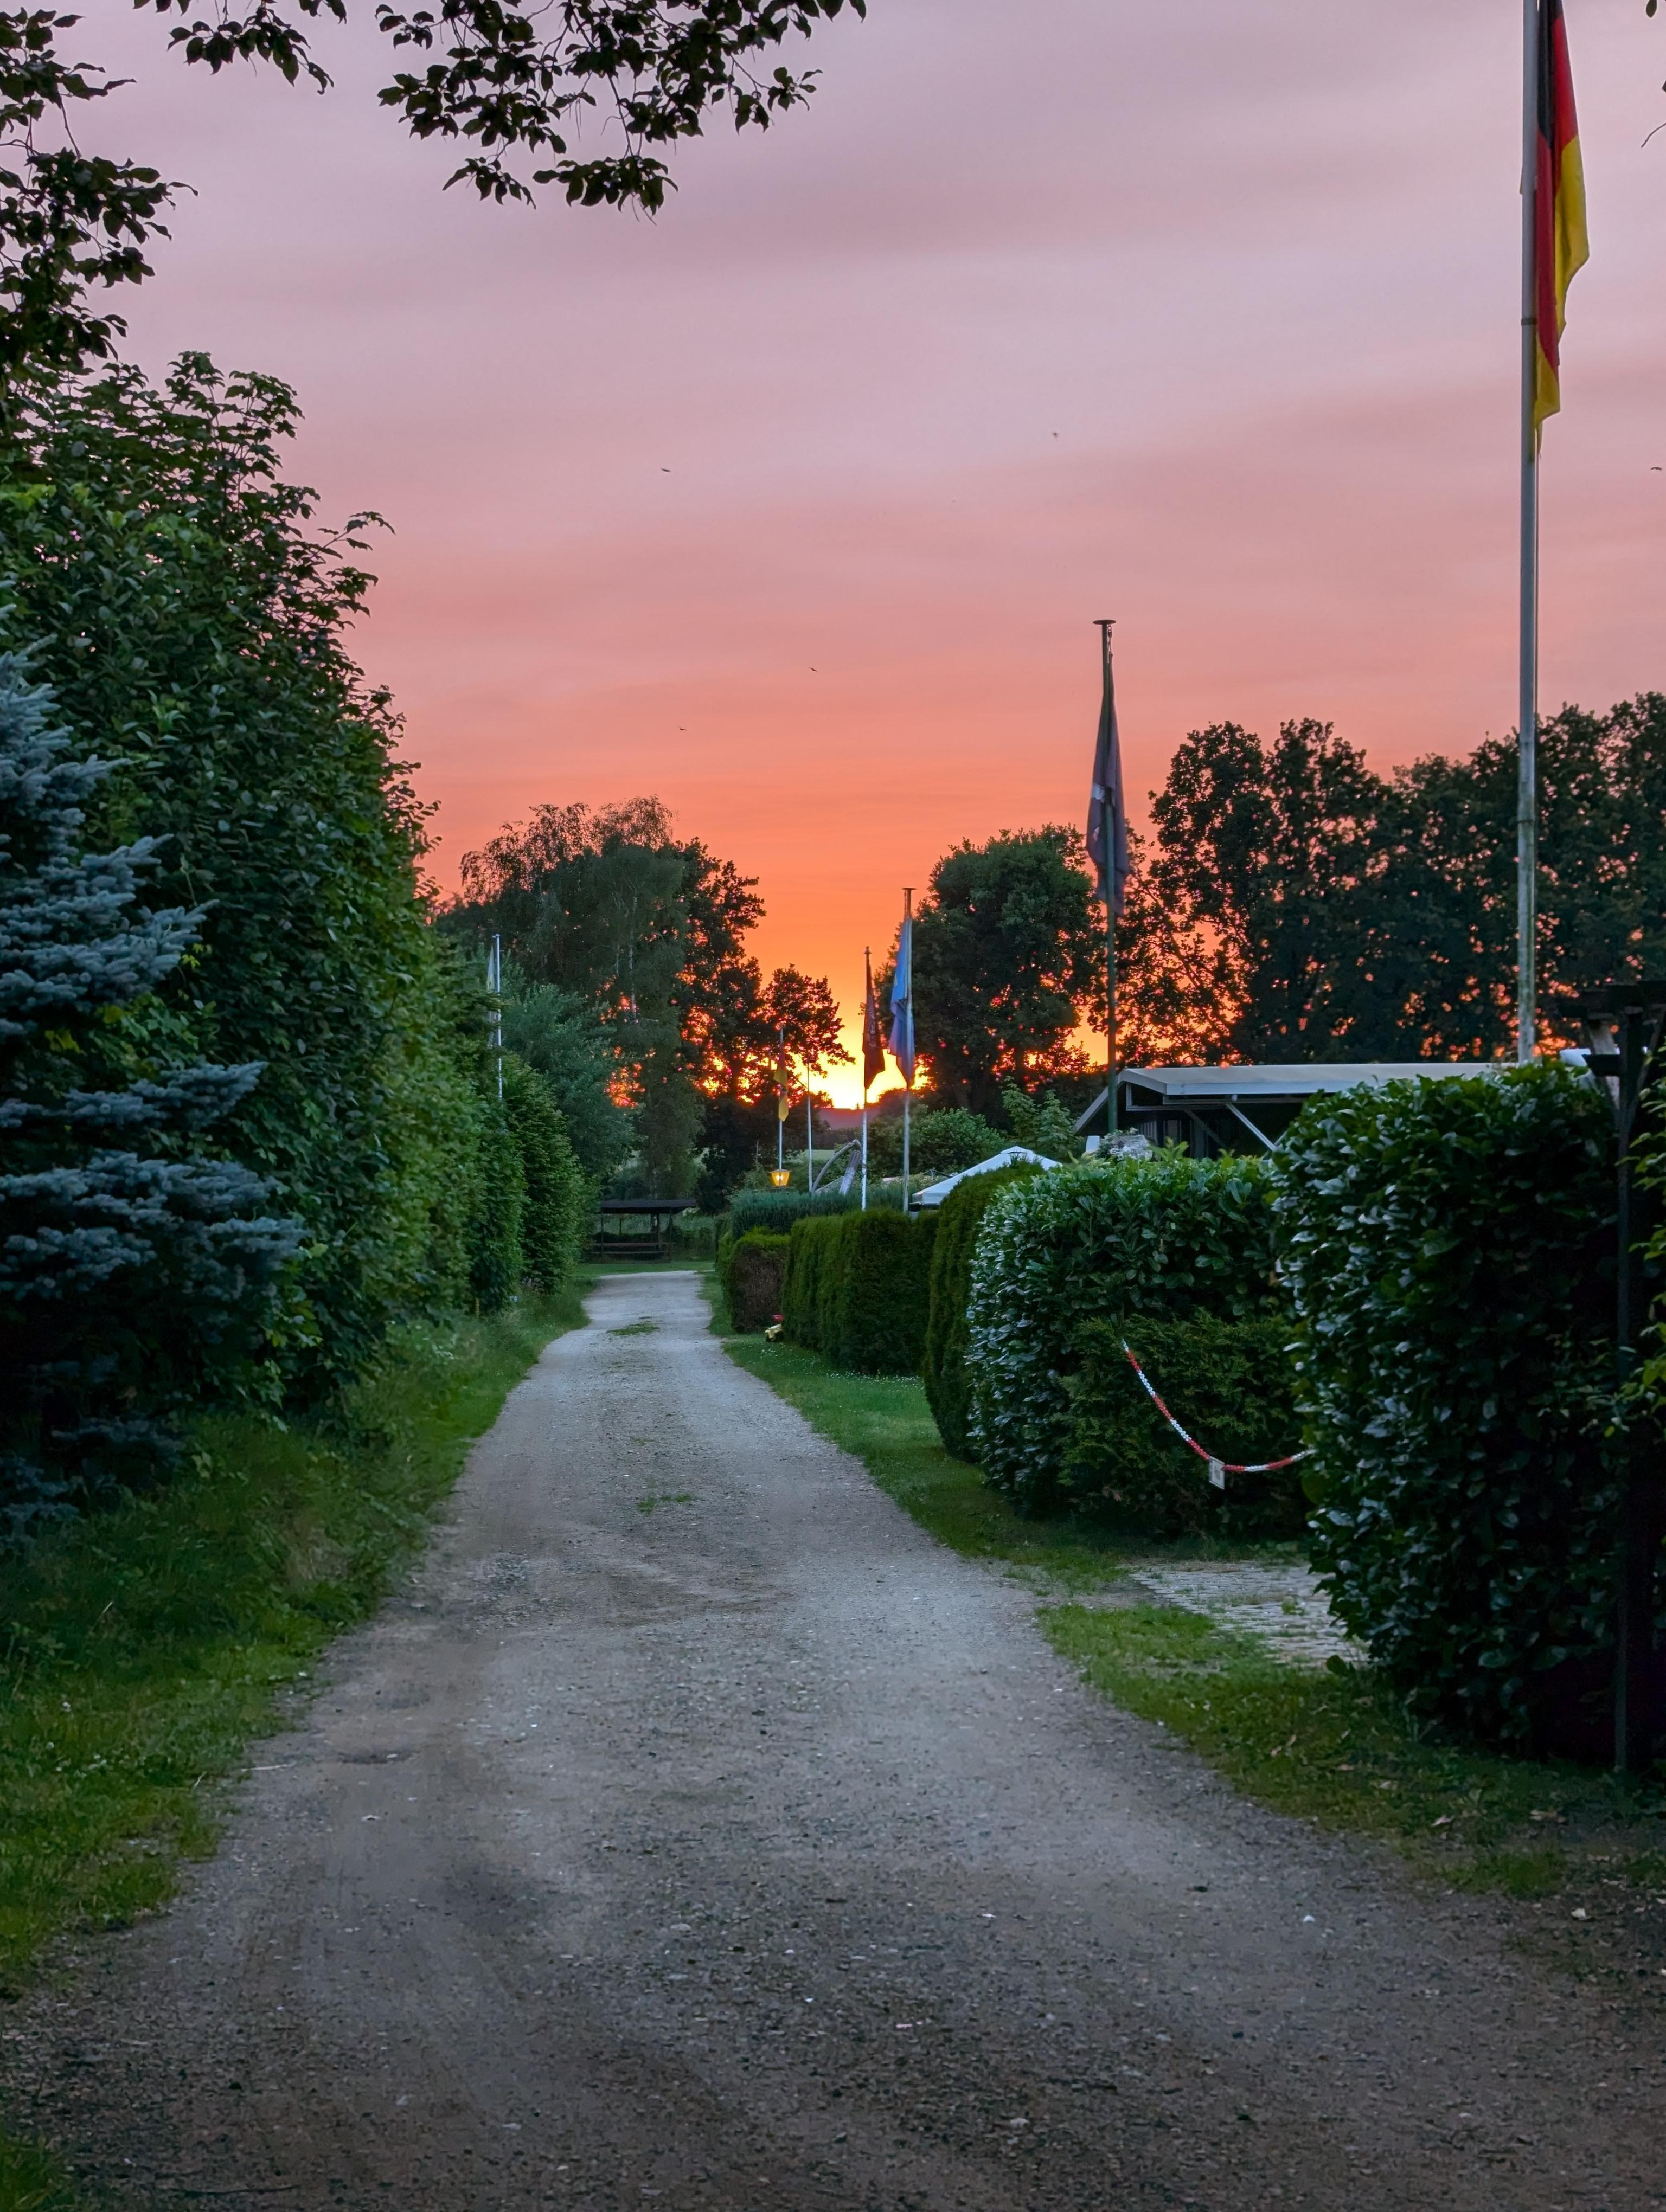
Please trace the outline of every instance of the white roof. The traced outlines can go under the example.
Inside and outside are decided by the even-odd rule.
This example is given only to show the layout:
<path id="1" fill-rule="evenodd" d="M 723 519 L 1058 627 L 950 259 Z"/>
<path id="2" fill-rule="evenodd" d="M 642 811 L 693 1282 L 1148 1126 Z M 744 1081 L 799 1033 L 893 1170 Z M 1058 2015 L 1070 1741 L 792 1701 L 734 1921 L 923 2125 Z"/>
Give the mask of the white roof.
<path id="1" fill-rule="evenodd" d="M 923 1208 L 939 1206 L 957 1186 L 969 1176 L 1027 1162 L 1049 1170 L 1061 1164 L 1023 1146 L 1014 1145 L 974 1165 L 924 1188 L 914 1196 L 913 1204 Z"/>
<path id="2" fill-rule="evenodd" d="M 1157 1091 L 1164 1100 L 1249 1100 L 1298 1097 L 1409 1078 L 1469 1077 L 1497 1070 L 1504 1063 L 1494 1061 L 1437 1062 L 1426 1060 L 1400 1062 L 1268 1064 L 1218 1066 L 1186 1066 L 1122 1069 L 1119 1081 Z"/>

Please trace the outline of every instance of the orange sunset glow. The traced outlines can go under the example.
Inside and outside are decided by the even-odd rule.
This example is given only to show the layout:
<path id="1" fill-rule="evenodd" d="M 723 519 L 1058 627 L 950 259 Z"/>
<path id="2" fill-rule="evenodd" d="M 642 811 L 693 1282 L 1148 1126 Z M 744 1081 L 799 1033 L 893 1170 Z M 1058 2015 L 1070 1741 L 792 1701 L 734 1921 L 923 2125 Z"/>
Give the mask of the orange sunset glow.
<path id="1" fill-rule="evenodd" d="M 440 189 L 450 163 L 374 108 L 385 57 L 370 29 L 318 33 L 339 88 L 326 100 L 247 72 L 216 82 L 171 60 L 155 23 L 109 1 L 86 16 L 100 52 L 133 82 L 98 118 L 107 143 L 193 185 L 131 314 L 134 349 L 151 369 L 187 346 L 292 380 L 307 416 L 296 462 L 332 517 L 374 507 L 392 524 L 357 652 L 401 706 L 447 884 L 462 854 L 538 803 L 660 795 L 678 824 L 757 878 L 768 906 L 759 956 L 829 975 L 857 1042 L 863 945 L 888 946 L 902 900 L 956 841 L 1084 815 L 1097 696 L 1096 616 L 1115 616 L 1122 739 L 1136 820 L 1179 738 L 1201 722 L 1322 716 L 1383 764 L 1470 744 L 1514 721 L 1520 21 L 1507 0 L 1412 0 L 1389 12 L 1315 0 L 1209 0 L 1161 11 L 1112 0 L 883 0 L 818 36 L 815 100 L 764 134 L 714 136 L 675 162 L 680 187 L 656 221 L 599 210 L 491 208 Z M 1666 679 L 1659 617 L 1665 520 L 1666 133 L 1654 141 L 1666 44 L 1636 0 L 1583 0 L 1576 57 L 1594 252 L 1572 297 L 1560 416 L 1545 443 L 1542 702 L 1601 704 Z"/>

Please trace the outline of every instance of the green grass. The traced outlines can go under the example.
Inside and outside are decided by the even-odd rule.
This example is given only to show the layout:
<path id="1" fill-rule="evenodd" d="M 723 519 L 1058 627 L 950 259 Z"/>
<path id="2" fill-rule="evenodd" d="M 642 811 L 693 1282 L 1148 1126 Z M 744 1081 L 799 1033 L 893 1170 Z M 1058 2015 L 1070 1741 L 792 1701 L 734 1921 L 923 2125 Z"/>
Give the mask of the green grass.
<path id="1" fill-rule="evenodd" d="M 608 1333 L 614 1336 L 629 1336 L 654 1333 L 658 1330 L 659 1323 L 652 1319 L 641 1319 L 629 1324 L 611 1328 Z"/>
<path id="2" fill-rule="evenodd" d="M 728 1356 L 797 1407 L 819 1431 L 863 1461 L 880 1488 L 936 1537 L 964 1556 L 1003 1561 L 1056 1578 L 1067 1588 L 1103 1584 L 1123 1573 L 1123 1558 L 1108 1539 L 1070 1523 L 1024 1520 L 983 1480 L 977 1470 L 951 1456 L 942 1445 L 918 1378 L 866 1376 L 837 1371 L 817 1353 L 750 1335 L 725 1340 Z"/>
<path id="3" fill-rule="evenodd" d="M 729 1356 L 800 1409 L 820 1432 L 863 1460 L 878 1485 L 933 1534 L 965 1556 L 1004 1561 L 1032 1575 L 1043 1601 L 1039 1620 L 1055 1648 L 1107 1698 L 1177 1735 L 1248 1795 L 1280 1811 L 1384 1841 L 1448 1886 L 1538 1899 L 1577 1892 L 1591 1917 L 1642 1891 L 1666 1891 L 1658 1786 L 1626 1784 L 1599 1771 L 1511 1759 L 1456 1745 L 1420 1724 L 1366 1667 L 1301 1668 L 1279 1659 L 1261 1639 L 1181 1608 L 1121 1601 L 1104 1606 L 1052 1601 L 1104 1592 L 1145 1557 L 1078 1525 L 1024 1521 L 970 1468 L 945 1452 L 918 1381 L 840 1374 L 816 1354 L 749 1336 L 725 1340 Z M 1292 1556 L 1284 1547 L 1258 1548 L 1255 1557 Z M 1620 1948 L 1642 1936 L 1627 1924 Z"/>
<path id="4" fill-rule="evenodd" d="M 1600 1771 L 1507 1758 L 1455 1745 L 1415 1721 L 1365 1667 L 1295 1668 L 1275 1659 L 1260 1640 L 1180 1609 L 1145 1605 L 1102 1612 L 1067 1604 L 1043 1610 L 1042 1623 L 1056 1649 L 1114 1703 L 1175 1731 L 1240 1788 L 1277 1809 L 1388 1841 L 1452 1886 L 1536 1897 L 1564 1887 L 1586 1850 L 1601 1847 L 1605 1864 L 1616 1841 L 1657 1841 L 1656 1793 L 1624 1784 Z"/>
<path id="5" fill-rule="evenodd" d="M 346 1393 L 327 1419 L 280 1427 L 248 1416 L 203 1422 L 187 1470 L 164 1490 L 50 1535 L 0 1571 L 0 1989 L 15 1981 L 46 1938 L 73 1923 L 122 1922 L 167 1895 L 177 1861 L 212 1849 L 221 1810 L 216 1784 L 234 1769 L 249 1737 L 271 1723 L 276 1692 L 301 1675 L 328 1640 L 372 1610 L 391 1570 L 415 1548 L 467 1450 L 549 1337 L 581 1319 L 575 1291 L 560 1301 L 408 1334 L 376 1374 Z"/>
<path id="6" fill-rule="evenodd" d="M 124 1924 L 168 1897 L 181 1862 L 211 1852 L 249 1740 L 281 1723 L 277 1698 L 288 1685 L 301 1686 L 329 1640 L 373 1610 L 390 1577 L 418 1547 L 471 1442 L 493 1423 L 506 1395 L 552 1336 L 581 1322 L 582 1279 L 556 1299 L 526 1303 L 502 1316 L 407 1333 L 373 1376 L 344 1394 L 325 1419 L 281 1427 L 246 1416 L 204 1421 L 186 1468 L 167 1488 L 55 1533 L 0 1567 L 0 1998 L 17 1996 L 44 1946 L 56 1936 Z M 0 2212 L 55 2212 L 75 2203 L 46 2154 L 0 2136 Z"/>

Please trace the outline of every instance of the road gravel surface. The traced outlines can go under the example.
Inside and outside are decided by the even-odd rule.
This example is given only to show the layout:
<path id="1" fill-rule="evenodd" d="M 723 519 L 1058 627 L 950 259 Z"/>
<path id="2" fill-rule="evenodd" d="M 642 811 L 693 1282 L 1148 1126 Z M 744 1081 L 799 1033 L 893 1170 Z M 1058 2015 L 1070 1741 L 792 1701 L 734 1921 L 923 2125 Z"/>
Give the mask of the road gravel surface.
<path id="1" fill-rule="evenodd" d="M 1104 1705 L 1049 1650 L 1024 1583 L 939 1547 L 792 1409 L 724 1357 L 692 1273 L 605 1279 L 585 1328 L 555 1341 L 478 1447 L 421 1567 L 371 1626 L 340 1643 L 293 1729 L 259 1748 L 223 1847 L 163 1916 L 95 1945 L 5 2024 L 9 2099 L 119 2204 L 410 2207 L 410 2212 L 1241 2212 L 1275 2205 L 1352 2212 L 1635 2212 L 1663 2203 L 1661 2038 L 1653 2016 L 1514 1948 L 1494 1909 L 1418 1887 L 1385 1857 L 1246 1804 L 1161 1730 Z"/>

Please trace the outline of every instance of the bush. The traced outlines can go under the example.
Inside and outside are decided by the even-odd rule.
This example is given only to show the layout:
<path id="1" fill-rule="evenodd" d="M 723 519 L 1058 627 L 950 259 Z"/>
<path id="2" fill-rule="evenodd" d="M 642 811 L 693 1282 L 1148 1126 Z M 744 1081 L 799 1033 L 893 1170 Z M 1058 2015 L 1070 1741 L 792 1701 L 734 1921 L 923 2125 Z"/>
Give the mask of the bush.
<path id="1" fill-rule="evenodd" d="M 1612 1415 L 1612 1212 L 1609 1109 L 1596 1089 L 1566 1070 L 1547 1066 L 1471 1080 L 1400 1082 L 1313 1102 L 1283 1140 L 1278 1167 L 1280 1264 L 1301 1323 L 1301 1393 L 1317 1453 L 1308 1487 L 1316 1502 L 1314 1553 L 1335 1611 L 1413 1700 L 1488 1740 L 1578 1750 L 1581 1692 L 1612 1697 L 1605 1652 L 1612 1640 L 1618 1473 L 1602 1433 Z M 1587 1705 L 1582 1730 L 1595 1749 L 1603 1730 L 1600 1715 Z"/>
<path id="2" fill-rule="evenodd" d="M 793 1231 L 789 1282 L 783 1305 L 784 1334 L 848 1370 L 873 1374 L 917 1373 L 922 1355 L 928 1310 L 931 1256 L 938 1226 L 933 1214 L 903 1216 L 900 1211 L 872 1211 L 800 1223 Z"/>
<path id="3" fill-rule="evenodd" d="M 1025 1512 L 1043 1512 L 1072 1493 L 1064 1467 L 1073 1409 L 1065 1379 L 1077 1364 L 1076 1334 L 1085 1320 L 1137 1315 L 1184 1319 L 1201 1312 L 1234 1321 L 1279 1314 L 1284 1305 L 1273 1279 L 1272 1179 L 1263 1159 L 1231 1157 L 1201 1162 L 1167 1150 L 1153 1156 L 1048 1170 L 1006 1188 L 986 1216 L 974 1253 L 966 1358 L 971 1385 L 973 1444 L 987 1477 Z"/>
<path id="4" fill-rule="evenodd" d="M 976 1164 L 1002 1150 L 1010 1140 L 981 1115 L 958 1107 L 915 1109 L 911 1114 L 909 1134 L 909 1175 L 928 1178 L 947 1175 Z M 901 1175 L 903 1122 L 899 1115 L 871 1118 L 869 1134 L 869 1177 Z"/>
<path id="5" fill-rule="evenodd" d="M 782 1285 L 790 1241 L 786 1236 L 752 1230 L 734 1241 L 726 1256 L 723 1279 L 733 1327 L 737 1333 L 760 1331 L 773 1323 L 781 1313 Z"/>
<path id="6" fill-rule="evenodd" d="M 503 1059 L 504 1112 L 519 1153 L 524 1184 L 521 1239 L 523 1278 L 532 1287 L 546 1295 L 555 1292 L 569 1277 L 580 1253 L 587 1218 L 589 1193 L 584 1176 L 546 1079 L 512 1053 Z"/>
<path id="7" fill-rule="evenodd" d="M 1300 1465 L 1260 1475 L 1228 1474 L 1225 1491 L 1211 1486 L 1206 1462 L 1176 1437 L 1144 1391 L 1122 1349 L 1125 1335 L 1152 1384 L 1188 1431 L 1222 1460 L 1250 1466 L 1288 1456 L 1301 1448 L 1289 1322 L 1279 1317 L 1230 1322 L 1201 1312 L 1184 1320 L 1151 1316 L 1087 1322 L 1077 1333 L 1078 1370 L 1066 1379 L 1074 1409 L 1063 1470 L 1072 1493 L 1097 1505 L 1108 1518 L 1149 1537 L 1167 1539 L 1211 1534 L 1241 1540 L 1296 1537 L 1308 1517 Z"/>
<path id="8" fill-rule="evenodd" d="M 945 1449 L 966 1462 L 974 1456 L 970 1431 L 970 1390 L 965 1361 L 972 1261 L 977 1232 L 989 1205 L 1012 1182 L 1045 1171 L 1025 1164 L 970 1177 L 950 1194 L 939 1209 L 930 1273 L 928 1314 L 921 1368 L 928 1402 Z"/>

